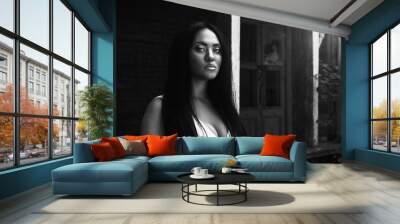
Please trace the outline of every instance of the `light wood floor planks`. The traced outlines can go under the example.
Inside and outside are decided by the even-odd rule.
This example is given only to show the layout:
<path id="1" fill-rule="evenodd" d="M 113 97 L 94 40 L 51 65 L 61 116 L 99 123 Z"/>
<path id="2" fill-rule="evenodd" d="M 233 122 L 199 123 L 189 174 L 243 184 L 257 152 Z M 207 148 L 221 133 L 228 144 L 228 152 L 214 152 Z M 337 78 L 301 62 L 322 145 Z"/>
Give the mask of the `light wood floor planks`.
<path id="1" fill-rule="evenodd" d="M 219 224 L 223 223 L 236 224 L 259 224 L 263 223 L 274 224 L 282 223 L 287 224 L 313 224 L 323 223 L 332 224 L 336 223 L 385 224 L 400 224 L 400 174 L 391 172 L 357 163 L 346 162 L 342 164 L 309 164 L 308 182 L 319 184 L 350 203 L 358 203 L 364 205 L 361 214 L 37 214 L 32 212 L 39 207 L 54 200 L 49 184 L 4 200 L 0 202 L 0 223 L 31 224 L 63 224 L 67 223 L 92 224 L 179 224 Z"/>

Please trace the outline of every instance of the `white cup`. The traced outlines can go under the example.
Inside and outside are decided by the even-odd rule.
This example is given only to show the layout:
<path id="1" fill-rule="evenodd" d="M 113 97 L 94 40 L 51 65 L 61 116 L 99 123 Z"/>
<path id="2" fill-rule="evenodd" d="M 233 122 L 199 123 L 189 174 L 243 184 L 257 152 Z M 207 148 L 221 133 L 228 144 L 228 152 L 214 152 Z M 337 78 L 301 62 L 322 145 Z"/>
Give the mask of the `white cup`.
<path id="1" fill-rule="evenodd" d="M 208 169 L 201 169 L 200 172 L 200 176 L 207 176 L 208 174 Z"/>
<path id="2" fill-rule="evenodd" d="M 229 173 L 233 170 L 231 168 L 227 167 L 222 167 L 222 168 L 221 172 L 224 173 Z"/>
<path id="3" fill-rule="evenodd" d="M 192 168 L 191 172 L 195 175 L 197 175 L 198 176 L 202 174 L 200 173 L 202 169 L 202 167 L 194 167 L 195 168 Z"/>

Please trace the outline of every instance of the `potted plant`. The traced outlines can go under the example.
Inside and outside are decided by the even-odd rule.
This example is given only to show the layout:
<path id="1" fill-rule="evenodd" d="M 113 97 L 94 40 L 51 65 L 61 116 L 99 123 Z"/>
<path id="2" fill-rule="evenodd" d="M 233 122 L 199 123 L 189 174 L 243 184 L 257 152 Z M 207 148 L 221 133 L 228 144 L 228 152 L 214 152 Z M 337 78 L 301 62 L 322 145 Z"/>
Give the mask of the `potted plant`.
<path id="1" fill-rule="evenodd" d="M 100 84 L 96 84 L 87 87 L 79 93 L 79 106 L 81 107 L 82 111 L 81 117 L 83 121 L 79 124 L 84 124 L 87 128 L 87 132 L 89 140 L 95 139 L 107 136 L 109 136 L 107 130 L 111 127 L 112 123 L 111 119 L 112 113 L 112 108 L 113 104 L 112 93 L 109 88 L 104 85 Z"/>

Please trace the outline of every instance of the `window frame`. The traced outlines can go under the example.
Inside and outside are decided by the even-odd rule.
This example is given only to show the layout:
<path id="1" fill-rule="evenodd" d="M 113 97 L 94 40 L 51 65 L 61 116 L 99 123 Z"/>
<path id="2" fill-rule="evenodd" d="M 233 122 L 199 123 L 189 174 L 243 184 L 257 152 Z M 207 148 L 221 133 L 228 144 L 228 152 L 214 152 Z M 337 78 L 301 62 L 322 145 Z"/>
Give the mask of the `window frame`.
<path id="1" fill-rule="evenodd" d="M 400 19 L 386 29 L 368 44 L 369 50 L 369 149 L 375 151 L 384 152 L 399 155 L 400 152 L 392 152 L 392 133 L 391 126 L 392 121 L 400 121 L 400 117 L 392 117 L 391 104 L 392 104 L 391 97 L 391 83 L 392 75 L 394 75 L 400 71 L 400 67 L 391 69 L 391 30 L 397 26 L 400 26 Z M 386 114 L 386 118 L 373 118 L 373 81 L 377 79 L 382 77 L 386 77 L 387 94 L 387 103 L 386 108 L 387 112 Z M 373 72 L 373 44 L 386 34 L 387 36 L 387 63 L 387 67 L 386 72 L 381 73 L 374 75 Z M 386 143 L 386 151 L 381 150 L 374 148 L 373 140 L 373 125 L 372 125 L 374 121 L 386 121 L 386 136 L 387 134 Z"/>
<path id="2" fill-rule="evenodd" d="M 92 45 L 91 41 L 92 35 L 92 31 L 80 16 L 72 8 L 65 0 L 59 0 L 71 13 L 70 24 L 71 22 L 71 59 L 68 59 L 54 52 L 53 39 L 53 26 L 54 22 L 53 13 L 53 0 L 48 0 L 49 8 L 49 45 L 48 49 L 20 35 L 20 0 L 13 0 L 13 11 L 14 9 L 13 22 L 14 30 L 12 31 L 0 26 L 0 34 L 13 40 L 13 60 L 11 74 L 14 79 L 14 91 L 13 95 L 14 108 L 13 112 L 4 112 L 0 111 L 0 116 L 8 117 L 12 117 L 13 121 L 13 165 L 9 167 L 0 168 L 0 172 L 17 168 L 73 156 L 75 139 L 75 130 L 76 122 L 80 118 L 75 116 L 75 107 L 71 108 L 71 115 L 59 116 L 53 115 L 53 99 L 54 95 L 53 90 L 53 60 L 55 59 L 71 67 L 71 91 L 72 95 L 71 104 L 74 105 L 76 93 L 74 88 L 75 76 L 75 69 L 88 75 L 89 79 L 88 87 L 92 85 L 92 68 L 91 53 Z M 48 97 L 48 111 L 46 115 L 21 113 L 20 108 L 20 87 L 21 83 L 20 76 L 20 45 L 22 44 L 48 56 L 49 61 L 48 66 L 47 82 L 45 86 L 45 93 Z M 42 118 L 47 119 L 48 127 L 47 145 L 48 155 L 41 160 L 36 162 L 27 163 L 22 164 L 20 159 L 20 118 Z M 57 156 L 53 155 L 55 147 L 53 147 L 53 123 L 58 120 L 71 121 L 71 153 L 67 155 Z M 88 32 L 88 70 L 75 63 L 75 18 L 79 21 Z M 34 86 L 34 92 L 36 91 L 35 87 L 36 83 L 41 84 L 40 87 L 42 87 L 42 81 L 41 76 L 43 71 L 39 73 L 39 80 L 36 80 L 36 74 L 37 70 L 33 67 L 33 79 L 30 79 L 30 70 L 31 66 L 27 64 L 26 82 L 32 81 Z M 42 94 L 37 95 L 43 97 Z"/>

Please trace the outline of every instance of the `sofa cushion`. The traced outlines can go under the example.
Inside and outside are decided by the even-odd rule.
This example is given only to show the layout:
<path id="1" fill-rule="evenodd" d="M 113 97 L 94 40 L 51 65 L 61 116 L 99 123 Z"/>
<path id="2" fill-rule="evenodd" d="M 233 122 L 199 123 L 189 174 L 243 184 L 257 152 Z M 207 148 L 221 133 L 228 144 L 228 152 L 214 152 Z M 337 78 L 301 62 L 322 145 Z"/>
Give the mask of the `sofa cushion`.
<path id="1" fill-rule="evenodd" d="M 140 140 L 128 140 L 124 138 L 120 137 L 118 137 L 118 138 L 124 149 L 126 151 L 126 155 L 140 155 L 144 156 L 147 155 L 147 150 L 145 142 Z"/>
<path id="2" fill-rule="evenodd" d="M 251 154 L 258 154 L 260 153 L 264 143 L 264 138 L 262 137 L 236 137 L 236 155 Z"/>
<path id="3" fill-rule="evenodd" d="M 208 169 L 212 172 L 219 171 L 226 163 L 230 159 L 234 159 L 234 157 L 230 155 L 225 155 L 207 154 L 205 155 L 186 155 L 164 156 L 154 157 L 149 160 L 149 170 L 153 172 L 156 171 L 171 172 L 169 171 L 180 172 L 191 172 L 192 167 L 202 167 Z"/>
<path id="4" fill-rule="evenodd" d="M 97 144 L 93 144 L 91 145 L 91 149 L 97 161 L 101 161 L 99 162 L 105 161 L 109 161 L 118 158 L 115 151 L 110 143 L 106 142 L 104 142 Z"/>
<path id="5" fill-rule="evenodd" d="M 178 154 L 196 155 L 203 154 L 219 154 L 234 155 L 235 151 L 235 147 L 234 138 L 230 137 L 182 137 L 180 143 L 181 145 L 179 150 L 183 150 Z"/>
<path id="6" fill-rule="evenodd" d="M 235 157 L 238 161 L 241 168 L 247 168 L 249 172 L 292 172 L 293 170 L 293 164 L 291 160 L 286 159 L 282 157 L 274 156 L 270 156 L 250 155 L 239 155 Z"/>
<path id="7" fill-rule="evenodd" d="M 110 144 L 114 150 L 115 154 L 117 158 L 121 158 L 125 156 L 126 156 L 126 152 L 123 146 L 119 140 L 118 137 L 105 137 L 101 138 L 102 143 L 105 142 L 111 143 Z"/>
<path id="8" fill-rule="evenodd" d="M 166 136 L 150 135 L 148 136 L 146 141 L 148 149 L 148 156 L 154 157 L 155 156 L 171 155 L 175 155 L 176 153 L 176 146 L 177 134 L 172 134 L 174 135 Z"/>
<path id="9" fill-rule="evenodd" d="M 132 176 L 134 172 L 141 172 L 141 170 L 148 170 L 143 167 L 147 166 L 146 162 L 138 159 L 130 159 L 130 161 L 126 160 L 117 160 L 105 162 L 101 162 L 81 163 L 72 164 L 60 167 L 52 171 L 53 181 L 64 182 L 127 182 L 132 181 Z"/>
<path id="10" fill-rule="evenodd" d="M 266 134 L 264 137 L 264 144 L 262 149 L 260 155 L 265 156 L 278 156 L 283 157 L 289 159 L 290 149 L 294 141 L 295 141 L 296 135 L 291 134 L 287 135 L 272 135 Z"/>
<path id="11" fill-rule="evenodd" d="M 151 158 L 147 156 L 132 155 L 128 155 L 130 156 L 126 156 L 126 157 L 115 160 L 112 162 L 119 162 L 123 161 L 124 162 L 128 162 L 128 163 L 132 161 L 139 160 L 139 161 L 148 162 L 148 160 Z"/>

